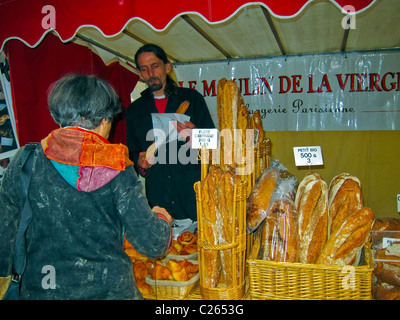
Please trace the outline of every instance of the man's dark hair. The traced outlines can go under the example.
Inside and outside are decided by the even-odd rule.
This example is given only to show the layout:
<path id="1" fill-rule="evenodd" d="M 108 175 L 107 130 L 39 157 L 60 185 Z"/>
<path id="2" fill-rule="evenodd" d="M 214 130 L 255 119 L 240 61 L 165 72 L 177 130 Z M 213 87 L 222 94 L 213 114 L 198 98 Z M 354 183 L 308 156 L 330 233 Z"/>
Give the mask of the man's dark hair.
<path id="1" fill-rule="evenodd" d="M 138 64 L 138 58 L 140 54 L 147 52 L 151 52 L 165 64 L 170 62 L 165 52 L 162 48 L 157 45 L 153 44 L 146 44 L 139 48 L 135 55 L 135 63 L 138 69 L 140 67 Z M 177 85 L 173 79 L 167 74 L 166 87 L 164 91 L 164 92 L 167 97 L 174 93 L 176 91 Z"/>

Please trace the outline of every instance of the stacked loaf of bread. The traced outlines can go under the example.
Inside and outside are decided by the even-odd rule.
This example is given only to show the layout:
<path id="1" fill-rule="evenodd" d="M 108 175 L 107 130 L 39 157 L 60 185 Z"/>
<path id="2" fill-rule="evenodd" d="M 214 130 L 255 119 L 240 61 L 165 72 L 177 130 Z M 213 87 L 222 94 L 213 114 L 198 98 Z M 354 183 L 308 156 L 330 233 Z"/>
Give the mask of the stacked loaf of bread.
<path id="1" fill-rule="evenodd" d="M 357 263 L 361 250 L 368 238 L 374 221 L 374 214 L 371 209 L 363 206 L 360 181 L 346 172 L 333 178 L 329 186 L 318 173 L 308 173 L 298 186 L 293 203 L 289 188 L 295 188 L 294 183 L 284 185 L 286 197 L 280 201 L 285 203 L 285 210 L 291 218 L 286 220 L 290 224 L 290 228 L 285 224 L 276 226 L 277 211 L 283 216 L 281 209 L 277 210 L 277 206 L 274 200 L 278 191 L 284 189 L 281 185 L 286 179 L 275 179 L 275 190 L 269 190 L 273 187 L 272 174 L 267 171 L 274 170 L 273 166 L 265 170 L 261 178 L 270 180 L 268 190 L 260 191 L 267 182 L 260 179 L 253 190 L 257 194 L 256 198 L 252 193 L 248 198 L 247 211 L 247 228 L 251 232 L 257 229 L 253 247 L 250 257 L 268 260 L 331 265 L 349 265 Z M 282 247 L 293 248 L 294 236 L 288 233 L 295 229 L 297 233 L 297 255 L 288 253 L 284 256 L 271 255 L 271 247 L 277 243 L 277 239 L 286 241 Z M 283 232 L 278 233 L 275 229 L 280 227 Z M 275 174 L 278 178 L 280 174 Z"/>
<path id="2" fill-rule="evenodd" d="M 361 188 L 361 184 L 358 178 L 347 173 L 342 173 L 333 178 L 329 186 L 328 203 L 329 216 L 328 235 L 328 239 L 316 263 L 332 265 L 347 265 L 356 264 L 362 249 L 368 239 L 375 217 L 373 211 L 369 208 L 363 206 Z"/>
<path id="3" fill-rule="evenodd" d="M 377 277 L 374 280 L 373 286 L 374 298 L 378 300 L 400 300 L 400 219 L 392 218 L 380 218 L 375 220 L 372 230 L 372 253 L 374 261 L 374 275 Z"/>
<path id="4" fill-rule="evenodd" d="M 262 142 L 264 135 L 264 131 L 259 110 L 257 110 L 250 116 L 249 112 L 238 89 L 238 84 L 234 81 L 223 78 L 219 80 L 217 87 L 217 104 L 218 126 L 220 134 L 220 146 L 219 150 L 221 167 L 224 169 L 226 165 L 237 167 L 242 167 L 244 162 L 246 145 L 250 143 L 246 141 L 246 129 L 254 129 L 254 140 L 257 144 Z"/>
<path id="5" fill-rule="evenodd" d="M 233 273 L 233 269 L 240 270 L 232 266 L 232 261 L 236 261 L 232 257 L 232 249 L 216 250 L 208 246 L 214 246 L 228 245 L 232 243 L 234 238 L 240 232 L 239 227 L 238 214 L 236 206 L 236 201 L 234 192 L 235 186 L 239 187 L 241 180 L 232 167 L 228 166 L 223 170 L 218 166 L 212 165 L 204 180 L 200 182 L 201 194 L 201 210 L 202 216 L 198 217 L 202 236 L 205 238 L 201 240 L 207 245 L 209 249 L 204 249 L 204 260 L 200 262 L 205 266 L 204 278 L 206 287 L 214 288 L 221 284 L 229 286 L 234 282 L 234 278 L 238 276 Z"/>

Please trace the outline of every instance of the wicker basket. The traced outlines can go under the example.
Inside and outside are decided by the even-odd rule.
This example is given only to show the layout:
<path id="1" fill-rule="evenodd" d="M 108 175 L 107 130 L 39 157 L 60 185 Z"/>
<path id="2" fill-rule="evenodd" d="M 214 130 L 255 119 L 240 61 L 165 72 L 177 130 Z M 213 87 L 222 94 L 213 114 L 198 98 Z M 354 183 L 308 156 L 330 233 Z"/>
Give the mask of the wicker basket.
<path id="1" fill-rule="evenodd" d="M 196 275 L 187 281 L 160 280 L 156 280 L 152 279 L 150 275 L 147 276 L 146 281 L 152 288 L 152 295 L 143 297 L 150 299 L 173 300 L 181 300 L 185 299 L 197 283 L 199 279 L 199 272 Z M 196 264 L 199 263 L 194 260 L 189 261 Z"/>
<path id="2" fill-rule="evenodd" d="M 245 223 L 245 210 L 247 187 L 247 183 L 242 181 L 240 184 L 234 186 L 234 208 L 232 218 L 232 222 L 238 221 L 237 233 L 233 232 L 232 242 L 227 244 L 215 245 L 208 244 L 205 240 L 205 236 L 203 232 L 203 220 L 202 207 L 201 182 L 197 182 L 194 186 L 196 193 L 198 221 L 198 257 L 200 268 L 200 283 L 199 281 L 201 295 L 204 299 L 211 300 L 237 300 L 243 297 L 245 289 L 245 279 L 244 275 L 245 265 L 246 238 Z M 230 263 L 232 267 L 232 274 L 234 275 L 232 284 L 228 285 L 219 283 L 217 287 L 210 287 L 206 286 L 206 280 L 207 274 L 205 269 L 206 253 L 211 251 L 217 251 L 217 254 L 229 254 L 231 258 Z M 235 224 L 231 227 L 235 231 Z"/>
<path id="3" fill-rule="evenodd" d="M 372 299 L 371 289 L 372 285 L 372 263 L 370 244 L 364 247 L 365 257 L 365 265 L 355 267 L 351 266 L 332 266 L 312 264 L 292 263 L 278 262 L 259 260 L 248 260 L 249 281 L 250 295 L 252 300 L 262 300 L 266 299 L 283 300 L 287 299 L 298 300 L 368 300 Z"/>

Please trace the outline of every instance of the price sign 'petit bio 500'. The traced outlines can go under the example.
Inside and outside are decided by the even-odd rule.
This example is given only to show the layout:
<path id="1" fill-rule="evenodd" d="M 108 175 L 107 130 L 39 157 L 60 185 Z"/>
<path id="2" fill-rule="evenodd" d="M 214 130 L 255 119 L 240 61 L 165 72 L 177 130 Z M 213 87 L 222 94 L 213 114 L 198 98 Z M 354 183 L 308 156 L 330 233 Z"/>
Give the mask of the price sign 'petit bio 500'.
<path id="1" fill-rule="evenodd" d="M 294 152 L 295 162 L 296 166 L 308 166 L 323 165 L 323 160 L 322 156 L 321 147 L 319 146 L 306 146 L 304 147 L 294 147 Z"/>

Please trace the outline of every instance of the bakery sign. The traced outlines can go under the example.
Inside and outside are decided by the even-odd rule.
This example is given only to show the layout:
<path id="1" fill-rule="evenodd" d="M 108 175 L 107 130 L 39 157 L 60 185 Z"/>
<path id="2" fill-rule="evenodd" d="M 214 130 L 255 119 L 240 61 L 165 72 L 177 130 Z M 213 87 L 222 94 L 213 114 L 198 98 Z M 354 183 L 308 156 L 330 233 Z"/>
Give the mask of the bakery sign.
<path id="1" fill-rule="evenodd" d="M 233 79 L 237 82 L 241 94 L 250 114 L 256 110 L 260 110 L 265 130 L 269 131 L 356 130 L 400 130 L 400 51 L 397 51 L 294 56 L 258 59 L 190 64 L 179 64 L 175 66 L 175 72 L 180 86 L 195 88 L 204 96 L 216 125 L 217 123 L 216 102 L 218 81 L 222 78 Z"/>

